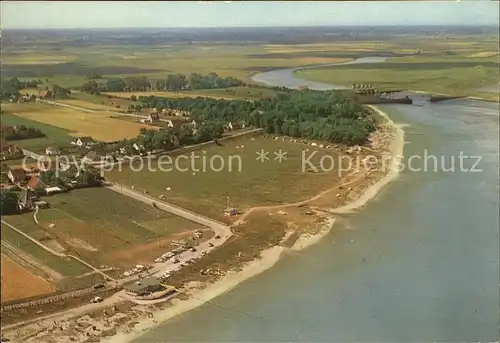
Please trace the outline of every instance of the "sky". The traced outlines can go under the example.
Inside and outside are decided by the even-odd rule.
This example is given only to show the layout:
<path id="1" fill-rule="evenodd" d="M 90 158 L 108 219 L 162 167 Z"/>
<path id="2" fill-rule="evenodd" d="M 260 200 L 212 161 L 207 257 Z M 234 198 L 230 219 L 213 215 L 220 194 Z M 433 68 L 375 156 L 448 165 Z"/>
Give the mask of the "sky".
<path id="1" fill-rule="evenodd" d="M 499 25 L 499 1 L 483 0 L 449 0 L 447 1 L 372 1 L 358 2 L 324 1 L 188 1 L 181 2 L 171 1 L 73 1 L 69 2 L 47 1 L 1 1 L 1 28 L 73 28 L 166 27 L 220 27 L 299 26 L 382 25 Z"/>

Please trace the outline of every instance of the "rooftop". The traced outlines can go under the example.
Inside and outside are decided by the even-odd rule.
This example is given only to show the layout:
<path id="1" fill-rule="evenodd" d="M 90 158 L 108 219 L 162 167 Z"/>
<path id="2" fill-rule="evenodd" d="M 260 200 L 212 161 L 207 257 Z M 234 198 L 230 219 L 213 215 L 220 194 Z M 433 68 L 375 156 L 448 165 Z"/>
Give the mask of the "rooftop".
<path id="1" fill-rule="evenodd" d="M 124 289 L 133 292 L 139 292 L 150 286 L 156 286 L 161 285 L 161 281 L 158 278 L 154 277 L 148 277 L 132 283 L 124 285 Z"/>

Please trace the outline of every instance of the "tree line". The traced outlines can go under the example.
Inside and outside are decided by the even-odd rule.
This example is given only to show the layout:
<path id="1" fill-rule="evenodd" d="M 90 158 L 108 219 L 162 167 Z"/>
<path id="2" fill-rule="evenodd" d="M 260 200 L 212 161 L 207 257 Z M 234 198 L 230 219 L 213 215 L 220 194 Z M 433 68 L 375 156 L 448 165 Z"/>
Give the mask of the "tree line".
<path id="1" fill-rule="evenodd" d="M 167 109 L 180 109 L 190 113 L 192 118 L 198 122 L 213 123 L 244 122 L 249 125 L 263 129 L 269 133 L 320 140 L 336 143 L 342 143 L 351 145 L 364 143 L 368 138 L 369 134 L 375 130 L 375 123 L 373 118 L 366 109 L 359 104 L 347 98 L 338 91 L 317 91 L 305 89 L 289 91 L 279 94 L 275 97 L 257 101 L 233 100 L 206 98 L 161 98 L 153 96 L 142 96 L 137 99 L 148 107 L 160 110 Z"/>
<path id="2" fill-rule="evenodd" d="M 45 134 L 40 130 L 34 127 L 27 127 L 24 125 L 17 125 L 15 126 L 5 125 L 1 124 L 1 135 L 3 139 L 10 140 L 19 140 L 33 138 L 45 137 Z"/>
<path id="3" fill-rule="evenodd" d="M 110 78 L 103 82 L 98 82 L 94 79 L 87 82 L 82 85 L 81 90 L 88 93 L 97 95 L 103 92 L 125 92 L 148 91 L 176 91 L 194 89 L 205 89 L 226 88 L 245 85 L 243 82 L 233 77 L 221 77 L 215 73 L 211 73 L 207 75 L 202 75 L 198 73 L 193 73 L 188 76 L 178 73 L 169 75 L 164 79 L 149 79 L 145 77 Z"/>
<path id="4" fill-rule="evenodd" d="M 0 100 L 6 100 L 10 99 L 17 100 L 21 95 L 22 89 L 29 88 L 36 88 L 39 84 L 43 83 L 39 80 L 30 80 L 20 81 L 16 78 L 3 78 L 0 80 L 1 84 L 0 95 Z M 54 98 L 68 98 L 71 92 L 67 89 L 60 86 L 56 84 L 52 84 L 52 86 L 46 88 L 52 91 Z M 35 97 L 32 94 L 31 98 Z"/>

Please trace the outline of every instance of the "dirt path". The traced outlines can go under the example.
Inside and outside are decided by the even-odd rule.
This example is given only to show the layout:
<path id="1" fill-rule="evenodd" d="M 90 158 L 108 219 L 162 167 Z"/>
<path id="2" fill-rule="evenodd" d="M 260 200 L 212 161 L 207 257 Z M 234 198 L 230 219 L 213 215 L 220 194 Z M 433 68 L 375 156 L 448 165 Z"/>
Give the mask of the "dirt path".
<path id="1" fill-rule="evenodd" d="M 339 187 L 343 187 L 349 185 L 358 181 L 367 175 L 366 174 L 358 171 L 356 171 L 345 177 L 353 176 L 358 173 L 362 173 L 354 179 L 350 181 L 331 187 L 323 191 L 312 197 L 305 200 L 293 203 L 276 205 L 263 206 L 259 206 L 253 207 L 246 211 L 238 220 L 234 222 L 234 225 L 238 225 L 243 224 L 245 219 L 254 211 L 275 210 L 303 205 L 311 202 L 316 200 L 333 191 L 338 189 Z"/>

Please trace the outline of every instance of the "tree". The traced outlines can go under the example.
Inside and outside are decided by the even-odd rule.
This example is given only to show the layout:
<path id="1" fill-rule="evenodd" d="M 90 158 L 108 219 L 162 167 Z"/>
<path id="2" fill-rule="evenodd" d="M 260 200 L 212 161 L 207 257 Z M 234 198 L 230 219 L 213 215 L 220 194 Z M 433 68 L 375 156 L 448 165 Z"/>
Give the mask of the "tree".
<path id="1" fill-rule="evenodd" d="M 52 88 L 53 94 L 55 98 L 66 98 L 69 96 L 71 92 L 68 90 L 56 84 L 53 84 Z"/>
<path id="2" fill-rule="evenodd" d="M 11 214 L 16 213 L 19 211 L 18 204 L 18 198 L 17 194 L 9 190 L 4 190 L 4 189 L 0 191 L 0 210 L 1 214 Z"/>

